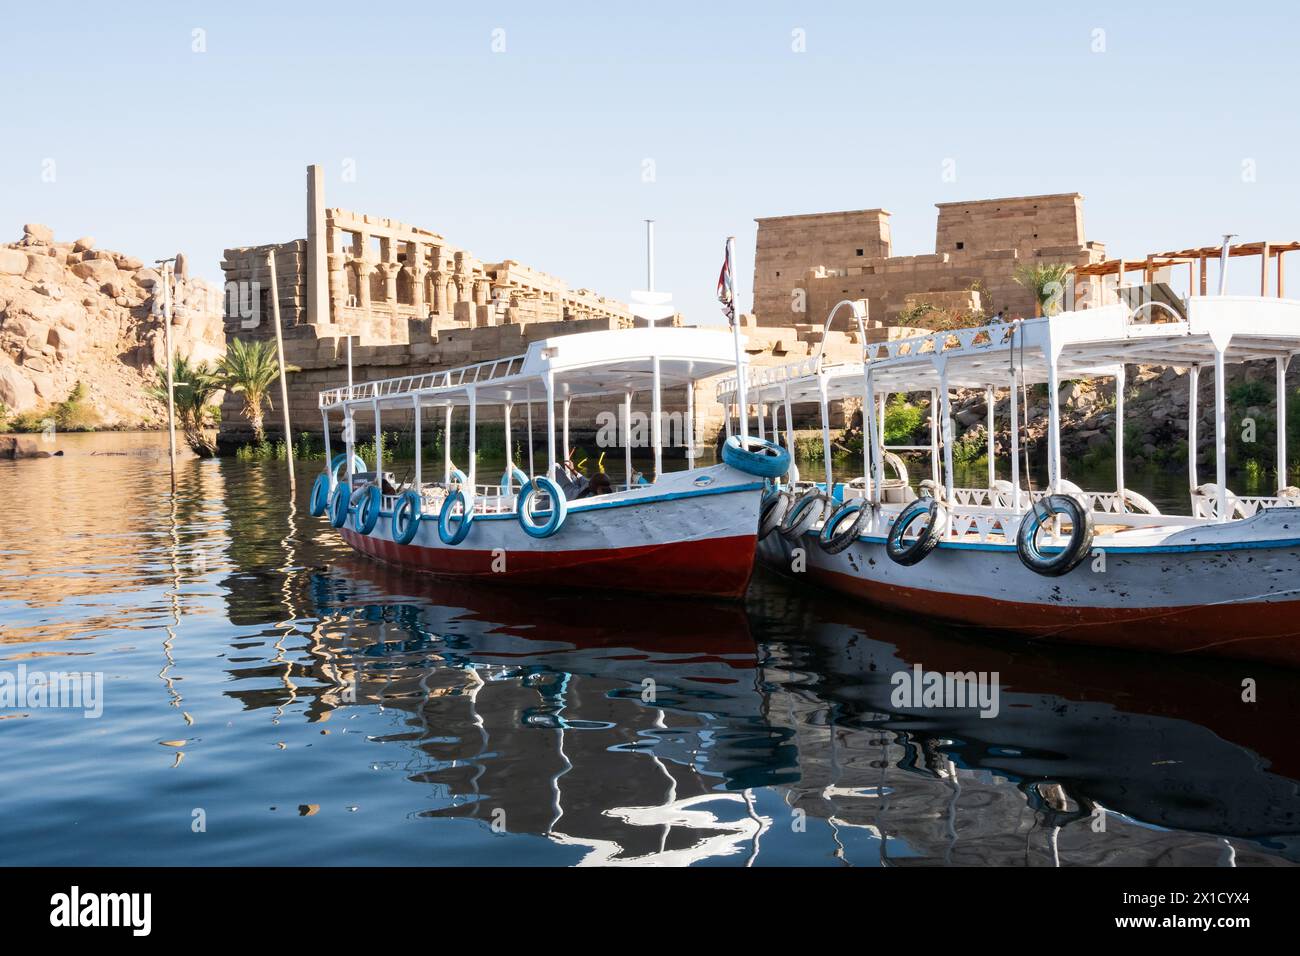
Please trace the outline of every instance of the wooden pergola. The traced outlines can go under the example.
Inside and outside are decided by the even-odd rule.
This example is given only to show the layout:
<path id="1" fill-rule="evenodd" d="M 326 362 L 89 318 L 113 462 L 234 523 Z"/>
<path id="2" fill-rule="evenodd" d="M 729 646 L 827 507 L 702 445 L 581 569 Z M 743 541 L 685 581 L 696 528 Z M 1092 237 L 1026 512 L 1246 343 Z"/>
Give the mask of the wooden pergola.
<path id="1" fill-rule="evenodd" d="M 1185 265 L 1189 267 L 1188 295 L 1207 295 L 1207 263 L 1221 259 L 1222 246 L 1205 247 L 1150 254 L 1145 259 L 1133 260 L 1120 258 L 1075 267 L 1073 273 L 1076 277 L 1116 275 L 1118 287 L 1123 285 L 1128 272 L 1142 270 L 1145 284 L 1152 284 L 1157 269 Z M 1274 242 L 1263 241 L 1230 245 L 1228 257 L 1260 256 L 1260 296 L 1269 295 L 1270 260 L 1276 259 L 1276 297 L 1285 298 L 1283 255 L 1300 249 L 1300 242 Z"/>

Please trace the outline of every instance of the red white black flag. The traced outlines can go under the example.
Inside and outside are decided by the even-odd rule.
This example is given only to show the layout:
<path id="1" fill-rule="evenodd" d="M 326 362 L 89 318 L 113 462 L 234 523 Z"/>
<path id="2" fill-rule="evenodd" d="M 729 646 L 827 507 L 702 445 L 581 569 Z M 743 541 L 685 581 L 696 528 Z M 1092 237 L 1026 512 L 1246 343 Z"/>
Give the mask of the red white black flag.
<path id="1" fill-rule="evenodd" d="M 717 290 L 717 297 L 728 320 L 729 325 L 734 325 L 736 316 L 733 274 L 733 269 L 731 259 L 731 245 L 728 243 L 718 281 Z"/>

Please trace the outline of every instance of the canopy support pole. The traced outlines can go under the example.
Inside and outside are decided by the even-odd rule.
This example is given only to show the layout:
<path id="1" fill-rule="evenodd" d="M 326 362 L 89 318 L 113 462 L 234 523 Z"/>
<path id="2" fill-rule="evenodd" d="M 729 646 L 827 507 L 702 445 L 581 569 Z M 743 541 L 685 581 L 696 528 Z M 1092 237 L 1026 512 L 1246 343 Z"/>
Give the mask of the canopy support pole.
<path id="1" fill-rule="evenodd" d="M 821 419 L 822 440 L 824 457 L 825 494 L 832 495 L 833 488 L 828 394 L 825 375 L 818 369 L 818 384 Z"/>
<path id="2" fill-rule="evenodd" d="M 448 402 L 445 413 L 445 423 L 443 440 L 444 448 L 444 485 L 450 485 L 452 465 L 451 451 L 453 406 Z"/>
<path id="3" fill-rule="evenodd" d="M 1217 499 L 1218 521 L 1223 522 L 1229 519 L 1227 512 L 1226 462 L 1226 416 L 1224 351 L 1216 345 L 1214 358 L 1215 366 L 1215 431 Z"/>
<path id="4" fill-rule="evenodd" d="M 1049 488 L 1050 493 L 1054 494 L 1058 492 L 1061 479 L 1060 434 L 1060 410 L 1059 379 L 1056 359 L 1054 355 L 1048 354 L 1049 424 L 1048 444 Z"/>
<path id="5" fill-rule="evenodd" d="M 1193 496 L 1199 484 L 1198 475 L 1198 412 L 1199 366 L 1193 365 L 1189 368 L 1188 437 L 1188 462 L 1190 489 Z"/>
<path id="6" fill-rule="evenodd" d="M 531 394 L 531 384 L 527 391 L 527 419 L 528 441 L 528 469 L 530 478 L 536 474 L 534 462 L 533 423 L 533 414 Z"/>
<path id="7" fill-rule="evenodd" d="M 547 371 L 545 381 L 545 388 L 547 399 L 547 429 L 548 475 L 553 481 L 556 477 L 558 472 L 558 463 L 556 457 L 555 436 L 554 373 Z"/>
<path id="8" fill-rule="evenodd" d="M 1116 485 L 1119 513 L 1127 513 L 1127 508 L 1124 498 L 1125 481 L 1124 460 L 1124 425 L 1126 378 L 1126 368 L 1121 364 L 1115 377 L 1116 404 L 1115 437 L 1115 455 Z"/>
<path id="9" fill-rule="evenodd" d="M 570 434 L 570 408 L 572 399 L 570 396 L 566 396 L 563 401 L 562 422 L 563 447 L 562 448 L 562 460 L 566 461 L 571 457 Z"/>
<path id="10" fill-rule="evenodd" d="M 513 470 L 514 465 L 512 444 L 511 429 L 512 403 L 507 400 L 503 407 L 505 449 L 507 490 L 509 486 L 509 477 Z"/>
<path id="11" fill-rule="evenodd" d="M 931 399 L 930 406 L 930 439 L 931 451 L 930 455 L 931 473 L 931 479 L 937 488 L 941 482 L 940 459 L 940 443 L 939 394 L 937 389 L 931 389 L 930 394 Z"/>
<path id="12" fill-rule="evenodd" d="M 1011 422 L 1010 427 L 1011 485 L 1013 485 L 1013 512 L 1018 516 L 1021 512 L 1020 453 L 1019 390 L 1016 371 L 1013 366 L 1011 381 L 1009 410 Z"/>
<path id="13" fill-rule="evenodd" d="M 477 483 L 477 475 L 476 471 L 477 463 L 477 407 L 476 388 L 472 385 L 467 388 L 467 393 L 469 404 L 469 428 L 467 476 L 467 480 L 470 490 L 470 495 L 474 494 Z"/>
<path id="14" fill-rule="evenodd" d="M 783 388 L 783 400 L 786 428 L 785 433 L 786 439 L 785 446 L 790 458 L 791 466 L 788 474 L 792 483 L 797 478 L 798 470 L 794 460 L 795 452 L 795 442 L 788 382 Z"/>
<path id="15" fill-rule="evenodd" d="M 631 434 L 632 402 L 633 396 L 631 391 L 624 394 L 623 435 L 623 442 L 625 450 L 625 460 L 626 486 L 629 491 L 632 487 L 632 443 Z"/>
<path id="16" fill-rule="evenodd" d="M 1288 360 L 1279 356 L 1275 361 L 1276 365 L 1276 381 L 1277 403 L 1276 419 L 1277 437 L 1277 485 L 1279 490 L 1288 486 L 1287 453 L 1287 412 L 1286 375 Z M 1279 285 L 1281 274 L 1281 254 L 1279 254 Z"/>
<path id="17" fill-rule="evenodd" d="M 657 354 L 653 359 L 652 368 L 652 386 L 653 392 L 652 399 L 653 403 L 651 429 L 654 452 L 654 481 L 658 481 L 662 473 L 661 389 L 661 370 L 659 358 Z"/>
<path id="18" fill-rule="evenodd" d="M 375 425 L 374 434 L 375 456 L 375 469 L 376 481 L 382 492 L 383 460 L 383 445 L 381 413 L 377 396 L 372 401 Z"/>
<path id="19" fill-rule="evenodd" d="M 994 485 L 996 477 L 994 431 L 995 421 L 994 398 L 994 389 L 990 386 L 985 390 L 986 402 L 986 443 L 987 475 L 988 487 L 991 491 Z"/>
<path id="20" fill-rule="evenodd" d="M 688 470 L 693 470 L 695 457 L 695 441 L 696 435 L 694 397 L 695 383 L 693 379 L 687 382 L 686 401 L 686 457 Z M 773 430 L 775 439 L 775 406 L 773 412 Z"/>
<path id="21" fill-rule="evenodd" d="M 331 493 L 332 493 L 336 484 L 334 469 L 330 468 L 329 464 L 332 460 L 332 453 L 330 435 L 328 412 L 322 408 L 323 437 L 325 456 L 325 465 L 328 476 L 329 486 Z"/>
<path id="22" fill-rule="evenodd" d="M 953 499 L 954 478 L 952 453 L 953 433 L 950 411 L 950 402 L 946 366 L 940 368 L 940 410 L 943 445 L 943 454 L 945 501 L 951 506 Z"/>
<path id="23" fill-rule="evenodd" d="M 868 477 L 869 499 L 873 508 L 882 502 L 881 485 L 882 467 L 883 461 L 877 447 L 878 437 L 874 412 L 874 383 L 872 369 L 868 364 L 864 379 L 864 388 L 863 413 L 865 432 L 864 439 L 864 477 Z"/>
<path id="24" fill-rule="evenodd" d="M 414 437 L 414 453 L 415 459 L 414 470 L 415 489 L 418 495 L 423 491 L 422 470 L 422 411 L 419 393 L 413 395 L 414 415 L 413 425 Z"/>

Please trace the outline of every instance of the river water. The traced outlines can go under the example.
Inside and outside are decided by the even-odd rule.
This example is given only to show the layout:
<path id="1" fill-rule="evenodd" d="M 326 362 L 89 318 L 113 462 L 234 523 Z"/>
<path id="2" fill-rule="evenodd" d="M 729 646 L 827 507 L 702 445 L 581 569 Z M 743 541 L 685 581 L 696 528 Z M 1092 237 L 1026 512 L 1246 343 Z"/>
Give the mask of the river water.
<path id="1" fill-rule="evenodd" d="M 306 515 L 307 475 L 291 503 L 281 464 L 183 461 L 173 496 L 159 435 L 85 435 L 62 438 L 63 458 L 0 464 L 0 676 L 80 672 L 103 677 L 95 707 L 0 707 L 0 864 L 702 864 L 706 865 L 1131 864 L 1270 865 L 1300 861 L 1300 752 L 1295 743 L 1300 675 L 1261 666 L 1039 647 L 885 615 L 760 572 L 742 606 L 473 589 L 398 572 L 353 555 L 324 521 Z M 890 676 L 914 669 L 996 673 L 998 714 L 895 706 Z M 1242 701 L 1243 679 L 1255 680 L 1258 701 Z"/>

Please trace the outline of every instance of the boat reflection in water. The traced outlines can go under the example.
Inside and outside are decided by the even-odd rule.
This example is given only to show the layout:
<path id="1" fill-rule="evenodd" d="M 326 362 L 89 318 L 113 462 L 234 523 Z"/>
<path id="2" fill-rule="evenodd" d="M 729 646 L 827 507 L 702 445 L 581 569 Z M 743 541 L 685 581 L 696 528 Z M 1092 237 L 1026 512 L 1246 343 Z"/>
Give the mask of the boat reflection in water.
<path id="1" fill-rule="evenodd" d="M 862 608 L 820 594 L 810 598 L 765 575 L 755 585 L 747 608 L 606 596 L 463 588 L 358 559 L 344 559 L 311 579 L 321 630 L 318 708 L 375 707 L 401 714 L 401 727 L 371 740 L 415 754 L 404 766 L 408 781 L 428 789 L 421 817 L 472 819 L 494 832 L 535 834 L 577 853 L 566 861 L 582 863 L 807 862 L 1004 864 L 1254 864 L 1296 861 L 1298 813 L 1294 694 L 1274 692 L 1294 676 L 1244 664 L 1268 691 L 1258 705 L 1241 702 L 1240 675 L 1222 662 L 1152 660 L 1105 651 L 968 643 L 931 627 L 862 614 Z M 919 664 L 928 670 L 998 674 L 998 716 L 982 719 L 977 711 L 895 707 L 892 677 Z"/>

